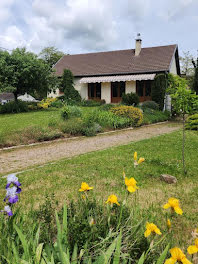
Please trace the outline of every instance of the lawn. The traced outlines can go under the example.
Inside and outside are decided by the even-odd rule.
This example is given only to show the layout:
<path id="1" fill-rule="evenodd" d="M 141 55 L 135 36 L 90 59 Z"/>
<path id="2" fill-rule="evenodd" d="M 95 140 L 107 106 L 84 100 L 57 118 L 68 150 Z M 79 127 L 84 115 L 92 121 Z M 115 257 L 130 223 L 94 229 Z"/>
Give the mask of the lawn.
<path id="1" fill-rule="evenodd" d="M 136 201 L 141 207 L 147 220 L 157 222 L 161 227 L 165 217 L 166 212 L 161 206 L 166 203 L 169 197 L 174 197 L 179 198 L 184 214 L 173 219 L 175 244 L 179 245 L 186 245 L 190 240 L 192 230 L 196 228 L 198 223 L 198 209 L 197 205 L 198 191 L 198 180 L 197 176 L 198 166 L 197 160 L 198 136 L 197 132 L 188 131 L 186 139 L 186 162 L 188 173 L 185 177 L 182 170 L 181 149 L 182 145 L 181 136 L 181 132 L 176 132 L 169 134 L 138 142 L 134 142 L 130 144 L 101 151 L 85 154 L 74 158 L 57 161 L 55 164 L 48 164 L 43 167 L 39 167 L 29 171 L 19 174 L 19 178 L 23 185 L 23 191 L 21 195 L 21 200 L 17 205 L 27 211 L 32 206 L 38 208 L 39 204 L 43 203 L 45 196 L 54 193 L 55 199 L 59 201 L 60 205 L 72 198 L 76 199 L 79 194 L 78 190 L 82 181 L 86 181 L 89 185 L 94 187 L 93 193 L 99 198 L 105 201 L 110 194 L 116 194 L 120 203 L 124 198 L 126 193 L 123 181 L 123 169 L 128 177 L 135 177 L 140 188 L 137 195 L 131 194 L 128 201 L 131 207 Z M 177 177 L 178 183 L 174 185 L 169 185 L 160 181 L 159 176 L 163 173 L 171 174 Z M 138 151 L 138 156 L 145 157 L 145 162 L 134 169 L 133 162 L 133 155 L 134 151 Z M 0 185 L 2 189 L 5 184 L 5 179 L 1 178 Z M 1 202 L 4 194 L 1 191 Z"/>

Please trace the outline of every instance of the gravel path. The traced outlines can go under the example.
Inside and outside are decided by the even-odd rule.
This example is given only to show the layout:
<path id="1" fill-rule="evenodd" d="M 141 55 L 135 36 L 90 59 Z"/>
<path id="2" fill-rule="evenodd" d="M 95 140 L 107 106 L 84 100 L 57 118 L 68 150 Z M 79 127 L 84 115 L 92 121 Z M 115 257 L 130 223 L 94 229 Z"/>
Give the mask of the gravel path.
<path id="1" fill-rule="evenodd" d="M 110 133 L 101 134 L 96 137 L 82 137 L 74 139 L 65 139 L 57 141 L 45 143 L 37 145 L 17 148 L 8 150 L 0 150 L 0 174 L 21 170 L 35 165 L 40 165 L 45 163 L 54 161 L 62 158 L 66 158 L 74 156 L 93 151 L 100 150 L 115 146 L 122 145 L 129 143 L 133 141 L 138 141 L 156 136 L 163 134 L 172 132 L 180 128 L 180 124 L 166 122 L 161 124 L 152 125 L 128 130 L 122 130 Z"/>

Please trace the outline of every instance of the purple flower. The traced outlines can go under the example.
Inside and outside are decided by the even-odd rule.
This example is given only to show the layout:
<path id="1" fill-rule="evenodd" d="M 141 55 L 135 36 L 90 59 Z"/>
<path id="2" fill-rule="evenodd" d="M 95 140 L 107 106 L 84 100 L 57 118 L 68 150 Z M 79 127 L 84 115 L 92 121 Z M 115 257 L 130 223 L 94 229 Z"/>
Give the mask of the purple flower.
<path id="1" fill-rule="evenodd" d="M 10 216 L 8 217 L 13 216 L 13 213 L 10 207 L 11 206 L 5 206 L 3 211 L 2 209 L 0 212 L 4 212 L 8 214 L 6 215 Z"/>
<path id="2" fill-rule="evenodd" d="M 12 204 L 17 202 L 18 201 L 17 188 L 18 187 L 13 186 L 15 187 L 9 188 L 7 190 L 6 196 L 4 200 L 5 202 L 8 198 L 9 203 L 10 203 Z"/>
<path id="3" fill-rule="evenodd" d="M 6 189 L 8 189 L 9 188 L 11 184 L 13 184 L 19 188 L 18 189 L 20 189 L 20 192 L 19 190 L 18 192 L 18 193 L 21 192 L 21 189 L 19 187 L 20 185 L 21 187 L 21 184 L 18 180 L 18 179 L 15 174 L 11 174 L 7 176 L 7 182 Z"/>

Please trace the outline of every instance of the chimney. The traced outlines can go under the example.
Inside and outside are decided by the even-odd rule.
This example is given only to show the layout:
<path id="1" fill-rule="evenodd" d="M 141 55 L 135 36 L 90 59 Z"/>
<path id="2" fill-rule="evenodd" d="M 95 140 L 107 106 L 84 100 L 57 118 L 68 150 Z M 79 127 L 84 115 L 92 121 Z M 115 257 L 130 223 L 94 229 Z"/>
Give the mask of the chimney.
<path id="1" fill-rule="evenodd" d="M 135 54 L 135 56 L 138 56 L 140 54 L 141 50 L 141 45 L 142 41 L 140 33 L 138 33 L 136 39 Z"/>

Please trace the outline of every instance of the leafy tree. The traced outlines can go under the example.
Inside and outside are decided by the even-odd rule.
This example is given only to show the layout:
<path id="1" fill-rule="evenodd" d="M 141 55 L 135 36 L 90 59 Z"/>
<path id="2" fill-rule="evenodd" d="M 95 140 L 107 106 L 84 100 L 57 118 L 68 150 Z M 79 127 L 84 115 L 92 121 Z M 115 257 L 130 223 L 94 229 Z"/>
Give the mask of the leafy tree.
<path id="1" fill-rule="evenodd" d="M 64 92 L 65 98 L 66 100 L 81 101 L 81 97 L 79 93 L 74 87 L 74 78 L 72 72 L 68 69 L 64 69 L 63 75 L 61 81 L 60 89 Z"/>
<path id="2" fill-rule="evenodd" d="M 158 74 L 155 78 L 152 85 L 152 90 L 151 94 L 152 100 L 156 102 L 159 105 L 159 109 L 162 110 L 163 110 L 164 106 L 164 102 L 165 94 L 167 86 L 167 75 L 165 74 Z"/>
<path id="3" fill-rule="evenodd" d="M 27 52 L 25 48 L 20 49 L 18 48 L 9 53 L 5 51 L 0 51 L 0 91 L 4 91 L 13 92 L 16 102 L 18 94 L 30 93 L 28 94 L 41 93 L 46 93 L 54 89 L 52 88 L 55 87 L 57 82 L 57 77 L 54 75 L 52 70 L 49 65 L 46 64 L 33 53 Z"/>
<path id="4" fill-rule="evenodd" d="M 59 59 L 65 55 L 64 53 L 58 50 L 56 49 L 58 48 L 52 47 L 47 47 L 45 48 L 39 53 L 39 57 L 43 59 L 46 63 L 50 65 L 50 67 L 51 67 L 56 64 Z"/>
<path id="5" fill-rule="evenodd" d="M 183 56 L 180 57 L 181 69 L 182 74 L 188 75 L 187 76 L 195 74 L 194 73 L 193 64 L 192 62 L 193 58 L 192 53 L 191 55 L 189 51 L 185 52 L 183 52 Z"/>
<path id="6" fill-rule="evenodd" d="M 195 72 L 195 73 L 193 81 L 193 89 L 196 93 L 198 96 L 198 58 L 197 56 L 197 60 L 196 63 L 193 59 L 192 62 L 194 66 Z"/>
<path id="7" fill-rule="evenodd" d="M 186 80 L 178 76 L 172 75 L 172 76 L 169 80 L 169 85 L 168 92 L 170 93 L 172 100 L 172 105 L 173 111 L 177 114 L 182 116 L 183 126 L 182 150 L 182 159 L 184 172 L 185 174 L 187 173 L 185 163 L 185 116 L 188 114 L 192 114 L 198 111 L 198 96 L 190 90 L 188 89 L 187 82 Z"/>

